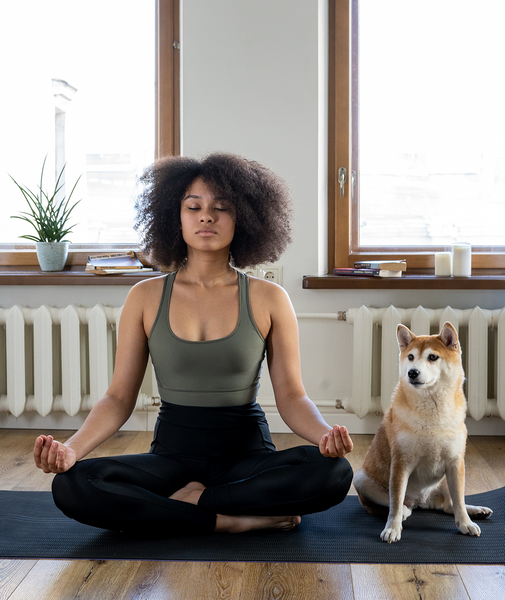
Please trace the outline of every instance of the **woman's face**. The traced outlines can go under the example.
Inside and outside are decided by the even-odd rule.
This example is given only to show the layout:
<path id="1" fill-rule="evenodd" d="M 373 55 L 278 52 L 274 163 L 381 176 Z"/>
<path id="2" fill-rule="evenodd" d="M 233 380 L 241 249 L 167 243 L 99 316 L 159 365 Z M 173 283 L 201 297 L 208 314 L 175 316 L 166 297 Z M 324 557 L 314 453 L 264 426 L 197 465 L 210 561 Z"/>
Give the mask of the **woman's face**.
<path id="1" fill-rule="evenodd" d="M 235 231 L 235 212 L 233 206 L 227 199 L 215 196 L 213 192 L 202 179 L 198 177 L 192 183 L 185 194 L 181 204 L 181 225 L 183 238 L 189 248 L 205 251 L 229 250 Z"/>

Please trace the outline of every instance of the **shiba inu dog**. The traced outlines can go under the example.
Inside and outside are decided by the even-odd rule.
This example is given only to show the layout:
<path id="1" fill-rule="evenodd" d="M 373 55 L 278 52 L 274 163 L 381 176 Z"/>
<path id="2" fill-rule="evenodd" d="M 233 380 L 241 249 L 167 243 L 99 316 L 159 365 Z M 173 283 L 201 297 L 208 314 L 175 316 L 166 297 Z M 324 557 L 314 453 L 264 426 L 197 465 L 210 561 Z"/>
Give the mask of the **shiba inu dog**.
<path id="1" fill-rule="evenodd" d="M 397 327 L 397 338 L 400 350 L 399 381 L 393 394 L 391 403 L 366 455 L 362 469 L 356 472 L 354 482 L 361 504 L 372 514 L 388 514 L 387 524 L 381 535 L 382 540 L 390 543 L 400 541 L 403 521 L 409 517 L 415 508 L 438 509 L 454 515 L 457 527 L 464 534 L 479 536 L 482 530 L 469 516 L 487 517 L 493 512 L 489 508 L 465 505 L 464 498 L 465 466 L 464 461 L 467 432 L 465 423 L 466 401 L 463 390 L 464 374 L 461 361 L 461 352 L 456 329 L 447 321 L 438 335 L 416 337 L 404 324 Z"/>

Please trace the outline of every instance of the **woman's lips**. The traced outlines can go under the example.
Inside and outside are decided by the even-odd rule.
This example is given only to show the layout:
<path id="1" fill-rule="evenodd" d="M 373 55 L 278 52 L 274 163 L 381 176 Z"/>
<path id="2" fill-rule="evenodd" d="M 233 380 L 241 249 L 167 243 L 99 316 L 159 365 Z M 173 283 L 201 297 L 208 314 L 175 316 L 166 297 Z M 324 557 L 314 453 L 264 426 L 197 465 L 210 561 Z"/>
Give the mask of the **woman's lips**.
<path id="1" fill-rule="evenodd" d="M 196 234 L 205 237 L 209 237 L 217 234 L 216 233 L 216 232 L 212 230 L 198 230 Z"/>

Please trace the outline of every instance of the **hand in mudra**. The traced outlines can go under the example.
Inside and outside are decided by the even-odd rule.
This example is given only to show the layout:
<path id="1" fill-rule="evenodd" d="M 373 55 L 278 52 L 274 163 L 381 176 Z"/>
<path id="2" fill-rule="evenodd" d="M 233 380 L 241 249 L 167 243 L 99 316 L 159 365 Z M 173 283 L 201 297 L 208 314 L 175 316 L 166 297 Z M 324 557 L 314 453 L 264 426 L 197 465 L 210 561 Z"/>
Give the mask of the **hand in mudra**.
<path id="1" fill-rule="evenodd" d="M 76 453 L 72 448 L 68 447 L 57 441 L 51 436 L 40 435 L 35 441 L 34 452 L 34 458 L 36 466 L 44 471 L 44 473 L 61 473 L 66 471 L 72 467 L 76 461 Z"/>
<path id="2" fill-rule="evenodd" d="M 336 458 L 337 457 L 343 457 L 348 453 L 352 452 L 353 448 L 353 443 L 346 427 L 340 427 L 336 424 L 329 432 L 322 437 L 319 446 L 320 451 L 323 456 Z"/>

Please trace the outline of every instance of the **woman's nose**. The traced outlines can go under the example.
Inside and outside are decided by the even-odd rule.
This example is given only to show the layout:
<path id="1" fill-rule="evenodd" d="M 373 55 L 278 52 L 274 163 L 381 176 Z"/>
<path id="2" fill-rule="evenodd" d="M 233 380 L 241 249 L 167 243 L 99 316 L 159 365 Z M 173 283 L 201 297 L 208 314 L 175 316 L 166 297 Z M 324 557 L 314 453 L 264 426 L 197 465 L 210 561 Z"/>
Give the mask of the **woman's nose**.
<path id="1" fill-rule="evenodd" d="M 205 222 L 212 222 L 214 221 L 214 217 L 211 211 L 202 211 L 201 216 L 200 214 L 200 219 L 202 223 Z"/>

